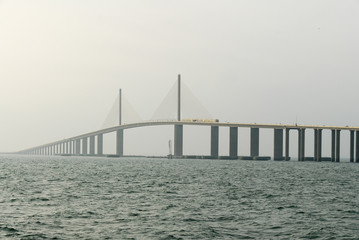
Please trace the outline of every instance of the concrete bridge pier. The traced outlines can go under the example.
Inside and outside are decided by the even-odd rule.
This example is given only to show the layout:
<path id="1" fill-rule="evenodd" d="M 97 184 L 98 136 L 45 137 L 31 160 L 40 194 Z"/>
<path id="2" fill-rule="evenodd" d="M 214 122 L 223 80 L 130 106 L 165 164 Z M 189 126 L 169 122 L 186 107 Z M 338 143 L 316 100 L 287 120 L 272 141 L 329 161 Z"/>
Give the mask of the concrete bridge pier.
<path id="1" fill-rule="evenodd" d="M 274 152 L 273 157 L 274 155 L 274 160 L 282 160 L 284 159 L 283 154 L 283 129 L 274 129 Z"/>
<path id="2" fill-rule="evenodd" d="M 68 154 L 69 152 L 69 146 L 67 141 L 65 142 L 64 143 L 64 154 Z"/>
<path id="3" fill-rule="evenodd" d="M 290 134 L 289 136 L 290 132 L 290 130 L 291 129 L 287 128 L 285 130 L 285 160 L 288 161 L 290 160 L 289 154 L 289 150 Z"/>
<path id="4" fill-rule="evenodd" d="M 336 162 L 340 162 L 340 131 L 342 130 L 336 130 Z"/>
<path id="5" fill-rule="evenodd" d="M 250 143 L 250 156 L 253 157 L 259 156 L 259 128 L 251 128 Z"/>
<path id="6" fill-rule="evenodd" d="M 335 147 L 336 149 L 336 130 L 331 130 L 331 161 L 334 162 L 335 162 L 336 153 L 335 149 L 336 151 Z"/>
<path id="7" fill-rule="evenodd" d="M 70 154 L 73 155 L 74 153 L 73 149 L 75 148 L 73 146 L 74 142 L 72 139 L 70 142 Z"/>
<path id="8" fill-rule="evenodd" d="M 322 129 L 317 129 L 317 141 L 316 146 L 317 144 L 317 150 L 316 161 L 319 161 L 319 163 L 322 159 Z"/>
<path id="9" fill-rule="evenodd" d="M 87 155 L 88 153 L 88 138 L 86 137 L 82 139 L 82 153 L 83 155 Z"/>
<path id="10" fill-rule="evenodd" d="M 318 139 L 318 129 L 314 129 L 314 156 L 313 160 L 316 161 L 317 161 L 318 151 L 318 143 L 317 145 Z"/>
<path id="11" fill-rule="evenodd" d="M 304 161 L 305 157 L 305 130 L 304 128 L 300 129 L 299 127 L 298 132 L 298 161 Z"/>
<path id="12" fill-rule="evenodd" d="M 97 137 L 97 155 L 101 156 L 102 154 L 103 156 L 103 134 L 98 134 Z"/>
<path id="13" fill-rule="evenodd" d="M 76 150 L 75 155 L 80 155 L 81 151 L 81 144 L 80 139 L 76 139 L 75 143 L 76 147 Z"/>
<path id="14" fill-rule="evenodd" d="M 89 151 L 91 156 L 94 156 L 95 154 L 95 136 L 90 136 L 89 139 L 90 137 L 90 142 L 89 149 L 90 147 Z"/>
<path id="15" fill-rule="evenodd" d="M 211 126 L 211 157 L 214 158 L 218 158 L 219 154 L 219 127 L 217 126 Z"/>
<path id="16" fill-rule="evenodd" d="M 354 132 L 352 129 L 350 132 L 350 162 L 354 162 Z"/>
<path id="17" fill-rule="evenodd" d="M 229 154 L 230 158 L 238 158 L 238 127 L 230 127 L 230 131 L 229 148 Z"/>
<path id="18" fill-rule="evenodd" d="M 174 156 L 179 157 L 183 155 L 183 125 L 175 125 L 174 128 Z"/>
<path id="19" fill-rule="evenodd" d="M 123 131 L 125 130 L 121 129 L 119 130 L 117 130 L 116 135 L 116 154 L 120 156 L 121 158 L 123 155 L 123 148 L 124 138 Z"/>

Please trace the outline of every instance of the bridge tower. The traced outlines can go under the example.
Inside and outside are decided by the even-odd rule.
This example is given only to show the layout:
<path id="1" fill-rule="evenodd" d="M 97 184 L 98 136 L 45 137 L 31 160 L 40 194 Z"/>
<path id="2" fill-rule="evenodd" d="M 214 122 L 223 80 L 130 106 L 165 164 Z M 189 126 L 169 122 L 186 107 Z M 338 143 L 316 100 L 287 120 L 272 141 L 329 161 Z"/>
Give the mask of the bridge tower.
<path id="1" fill-rule="evenodd" d="M 183 125 L 181 124 L 176 124 L 174 127 L 174 156 L 182 156 L 183 154 Z M 179 73 L 178 77 L 178 81 L 177 98 L 177 121 L 180 122 L 181 120 L 181 76 Z"/>
<path id="2" fill-rule="evenodd" d="M 121 157 L 122 155 L 123 157 L 123 148 L 124 136 L 123 129 L 120 129 L 116 131 L 116 154 Z M 122 89 L 119 89 L 119 126 L 122 125 Z"/>

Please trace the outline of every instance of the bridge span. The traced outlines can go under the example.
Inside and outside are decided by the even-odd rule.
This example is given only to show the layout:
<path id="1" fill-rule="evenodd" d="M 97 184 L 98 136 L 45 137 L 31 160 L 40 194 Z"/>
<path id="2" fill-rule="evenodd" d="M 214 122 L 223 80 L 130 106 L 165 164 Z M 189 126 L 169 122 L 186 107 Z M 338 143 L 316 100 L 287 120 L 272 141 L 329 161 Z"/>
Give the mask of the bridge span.
<path id="1" fill-rule="evenodd" d="M 270 157 L 259 156 L 259 133 L 260 129 L 273 129 L 274 142 L 273 151 L 273 160 L 290 160 L 289 147 L 290 135 L 290 131 L 298 131 L 298 161 L 325 161 L 340 162 L 340 149 L 341 131 L 350 131 L 350 162 L 359 162 L 359 127 L 339 126 L 292 125 L 276 124 L 258 124 L 221 122 L 208 120 L 188 119 L 181 119 L 181 76 L 178 74 L 177 95 L 177 119 L 170 121 L 154 121 L 140 122 L 129 124 L 122 124 L 122 93 L 120 88 L 119 95 L 119 106 L 118 125 L 113 127 L 107 128 L 65 139 L 19 151 L 20 154 L 49 155 L 64 155 L 103 156 L 103 135 L 109 133 L 116 132 L 116 155 L 122 158 L 124 147 L 124 132 L 126 129 L 155 126 L 174 125 L 174 158 L 186 158 L 183 154 L 183 125 L 204 126 L 210 127 L 210 155 L 205 157 L 214 159 L 219 158 L 219 127 L 229 127 L 229 155 L 224 157 L 231 159 L 268 160 Z M 239 156 L 238 151 L 238 128 L 250 128 L 250 156 Z M 322 134 L 323 130 L 331 131 L 331 158 L 326 158 L 322 156 Z M 314 156 L 310 157 L 305 157 L 305 137 L 306 130 L 314 130 Z"/>
<path id="2" fill-rule="evenodd" d="M 298 161 L 304 161 L 308 160 L 317 161 L 324 161 L 340 162 L 340 135 L 341 131 L 350 131 L 350 162 L 359 162 L 359 127 L 339 126 L 302 125 L 268 124 L 237 123 L 205 121 L 201 122 L 191 121 L 151 121 L 120 125 L 84 134 L 19 151 L 20 154 L 44 155 L 65 155 L 103 156 L 103 135 L 109 133 L 116 132 L 116 156 L 123 157 L 124 132 L 127 129 L 154 126 L 174 125 L 174 158 L 183 158 L 183 125 L 202 126 L 208 126 L 211 132 L 210 151 L 210 158 L 214 159 L 219 158 L 219 127 L 229 127 L 229 159 L 239 159 L 238 150 L 238 128 L 250 128 L 250 156 L 247 156 L 243 159 L 260 159 L 259 152 L 259 135 L 260 129 L 273 129 L 274 144 L 273 149 L 273 160 L 289 160 L 290 156 L 289 149 L 290 131 L 298 131 Z M 331 131 L 331 159 L 322 157 L 322 134 L 323 130 Z M 306 130 L 314 130 L 314 157 L 305 157 L 305 136 Z"/>

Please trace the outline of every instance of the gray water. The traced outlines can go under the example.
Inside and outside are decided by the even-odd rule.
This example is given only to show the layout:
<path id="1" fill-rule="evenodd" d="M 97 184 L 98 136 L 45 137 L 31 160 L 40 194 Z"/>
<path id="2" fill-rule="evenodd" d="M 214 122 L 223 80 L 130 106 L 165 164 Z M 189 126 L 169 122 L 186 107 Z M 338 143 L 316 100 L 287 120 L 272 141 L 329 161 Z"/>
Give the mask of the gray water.
<path id="1" fill-rule="evenodd" d="M 138 158 L 46 157 L 1 155 L 0 160 L 0 239 L 359 239 L 359 164 L 348 163 L 280 162 L 205 160 L 175 160 Z"/>

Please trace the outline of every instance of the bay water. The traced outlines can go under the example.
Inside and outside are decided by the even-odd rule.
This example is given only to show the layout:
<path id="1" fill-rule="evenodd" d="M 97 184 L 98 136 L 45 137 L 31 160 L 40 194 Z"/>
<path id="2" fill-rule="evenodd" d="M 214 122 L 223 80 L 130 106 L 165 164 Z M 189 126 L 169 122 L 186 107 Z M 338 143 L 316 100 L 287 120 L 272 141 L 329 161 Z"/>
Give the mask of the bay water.
<path id="1" fill-rule="evenodd" d="M 350 163 L 312 162 L 290 162 L 225 160 L 182 160 L 154 158 L 118 158 L 0 155 L 0 239 L 359 239 L 359 164 Z"/>

